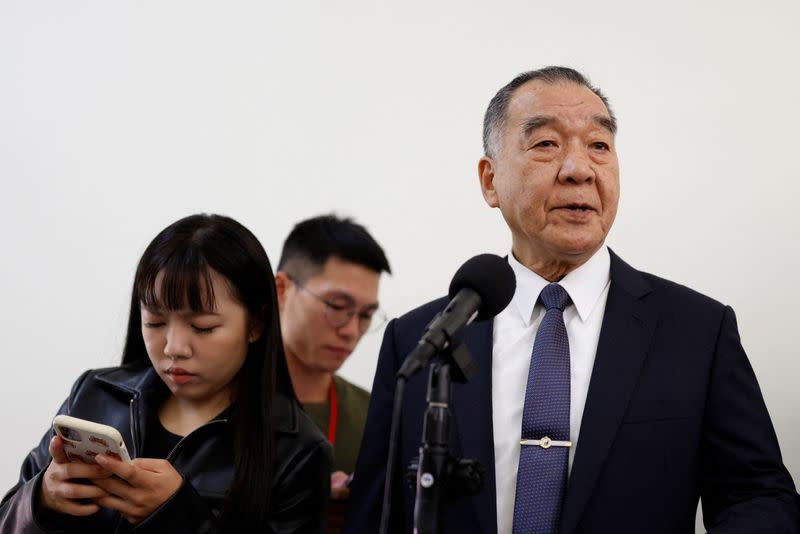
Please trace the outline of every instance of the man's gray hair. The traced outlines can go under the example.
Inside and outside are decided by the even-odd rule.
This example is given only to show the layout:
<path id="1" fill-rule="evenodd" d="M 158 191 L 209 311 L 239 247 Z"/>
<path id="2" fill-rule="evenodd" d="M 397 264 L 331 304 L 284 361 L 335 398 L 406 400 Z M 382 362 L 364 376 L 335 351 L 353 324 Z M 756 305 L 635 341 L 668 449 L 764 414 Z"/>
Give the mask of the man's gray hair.
<path id="1" fill-rule="evenodd" d="M 515 90 L 526 83 L 535 80 L 540 80 L 548 84 L 555 84 L 561 82 L 569 82 L 584 86 L 589 89 L 601 99 L 608 111 L 611 122 L 612 134 L 617 132 L 617 122 L 608 100 L 597 87 L 592 86 L 588 79 L 581 73 L 571 68 L 559 66 L 549 66 L 543 68 L 523 73 L 519 75 L 498 91 L 491 100 L 484 116 L 483 135 L 483 146 L 486 157 L 495 157 L 500 149 L 502 138 L 502 133 L 506 125 L 508 107 Z"/>

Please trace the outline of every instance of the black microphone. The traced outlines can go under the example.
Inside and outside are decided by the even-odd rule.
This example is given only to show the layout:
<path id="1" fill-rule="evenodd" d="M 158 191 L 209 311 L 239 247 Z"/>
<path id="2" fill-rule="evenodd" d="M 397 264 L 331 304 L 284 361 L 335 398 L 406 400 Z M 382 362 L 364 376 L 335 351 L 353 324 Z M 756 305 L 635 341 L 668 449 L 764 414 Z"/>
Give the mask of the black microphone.
<path id="1" fill-rule="evenodd" d="M 431 358 L 442 350 L 447 348 L 453 338 L 459 335 L 462 329 L 474 320 L 481 321 L 494 317 L 508 305 L 514 294 L 516 287 L 515 275 L 507 260 L 492 254 L 482 254 L 469 259 L 458 269 L 451 282 L 449 289 L 450 302 L 444 310 L 436 315 L 427 326 L 423 335 L 418 344 L 409 354 L 396 375 L 407 379 L 418 370 L 428 364 Z"/>

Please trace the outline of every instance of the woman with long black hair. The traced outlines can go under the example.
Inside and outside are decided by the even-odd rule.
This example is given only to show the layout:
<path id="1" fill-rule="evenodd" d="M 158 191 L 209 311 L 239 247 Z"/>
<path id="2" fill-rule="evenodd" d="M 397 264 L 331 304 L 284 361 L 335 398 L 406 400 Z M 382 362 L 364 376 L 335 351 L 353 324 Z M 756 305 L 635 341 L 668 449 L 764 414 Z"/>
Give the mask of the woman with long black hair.
<path id="1" fill-rule="evenodd" d="M 78 380 L 58 412 L 112 426 L 120 431 L 134 460 L 129 464 L 107 455 L 98 455 L 95 464 L 68 461 L 64 441 L 50 430 L 25 460 L 18 484 L 5 496 L 0 507 L 0 529 L 3 533 L 74 532 L 113 532 L 228 533 L 251 532 L 310 533 L 324 531 L 330 467 L 330 447 L 296 402 L 284 359 L 273 275 L 266 253 L 254 235 L 233 219 L 216 215 L 195 215 L 179 220 L 160 232 L 144 252 L 134 279 L 126 343 L 120 367 L 86 371 Z"/>

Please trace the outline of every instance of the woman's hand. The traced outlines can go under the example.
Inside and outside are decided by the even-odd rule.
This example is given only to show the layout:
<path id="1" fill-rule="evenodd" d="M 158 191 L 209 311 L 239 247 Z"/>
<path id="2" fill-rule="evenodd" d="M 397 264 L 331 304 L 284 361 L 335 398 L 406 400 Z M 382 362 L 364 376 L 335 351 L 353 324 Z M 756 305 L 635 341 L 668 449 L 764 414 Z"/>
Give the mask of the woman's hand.
<path id="1" fill-rule="evenodd" d="M 182 477 L 167 460 L 142 458 L 135 459 L 131 465 L 106 455 L 98 455 L 95 461 L 115 476 L 91 481 L 107 493 L 95 500 L 100 506 L 116 510 L 130 523 L 137 524 L 146 518 L 177 492 L 183 482 Z"/>
<path id="2" fill-rule="evenodd" d="M 100 480 L 109 478 L 112 474 L 101 466 L 70 461 L 64 449 L 64 443 L 59 436 L 54 436 L 49 445 L 49 449 L 52 459 L 43 476 L 39 494 L 39 503 L 43 511 L 79 516 L 87 516 L 96 513 L 100 507 L 95 500 L 108 496 L 106 491 L 96 485 L 89 483 L 87 479 Z"/>

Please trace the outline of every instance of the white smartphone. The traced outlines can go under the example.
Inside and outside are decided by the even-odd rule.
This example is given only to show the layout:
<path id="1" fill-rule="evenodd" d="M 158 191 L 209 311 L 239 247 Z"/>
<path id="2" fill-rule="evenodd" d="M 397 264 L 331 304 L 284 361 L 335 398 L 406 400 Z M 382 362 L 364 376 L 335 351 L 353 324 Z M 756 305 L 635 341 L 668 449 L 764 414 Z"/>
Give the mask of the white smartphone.
<path id="1" fill-rule="evenodd" d="M 99 454 L 104 454 L 115 457 L 124 462 L 132 463 L 121 435 L 118 430 L 110 426 L 93 422 L 65 415 L 57 415 L 53 421 L 54 430 L 63 440 L 66 454 L 70 461 L 80 461 L 84 463 L 96 463 L 94 458 Z"/>

